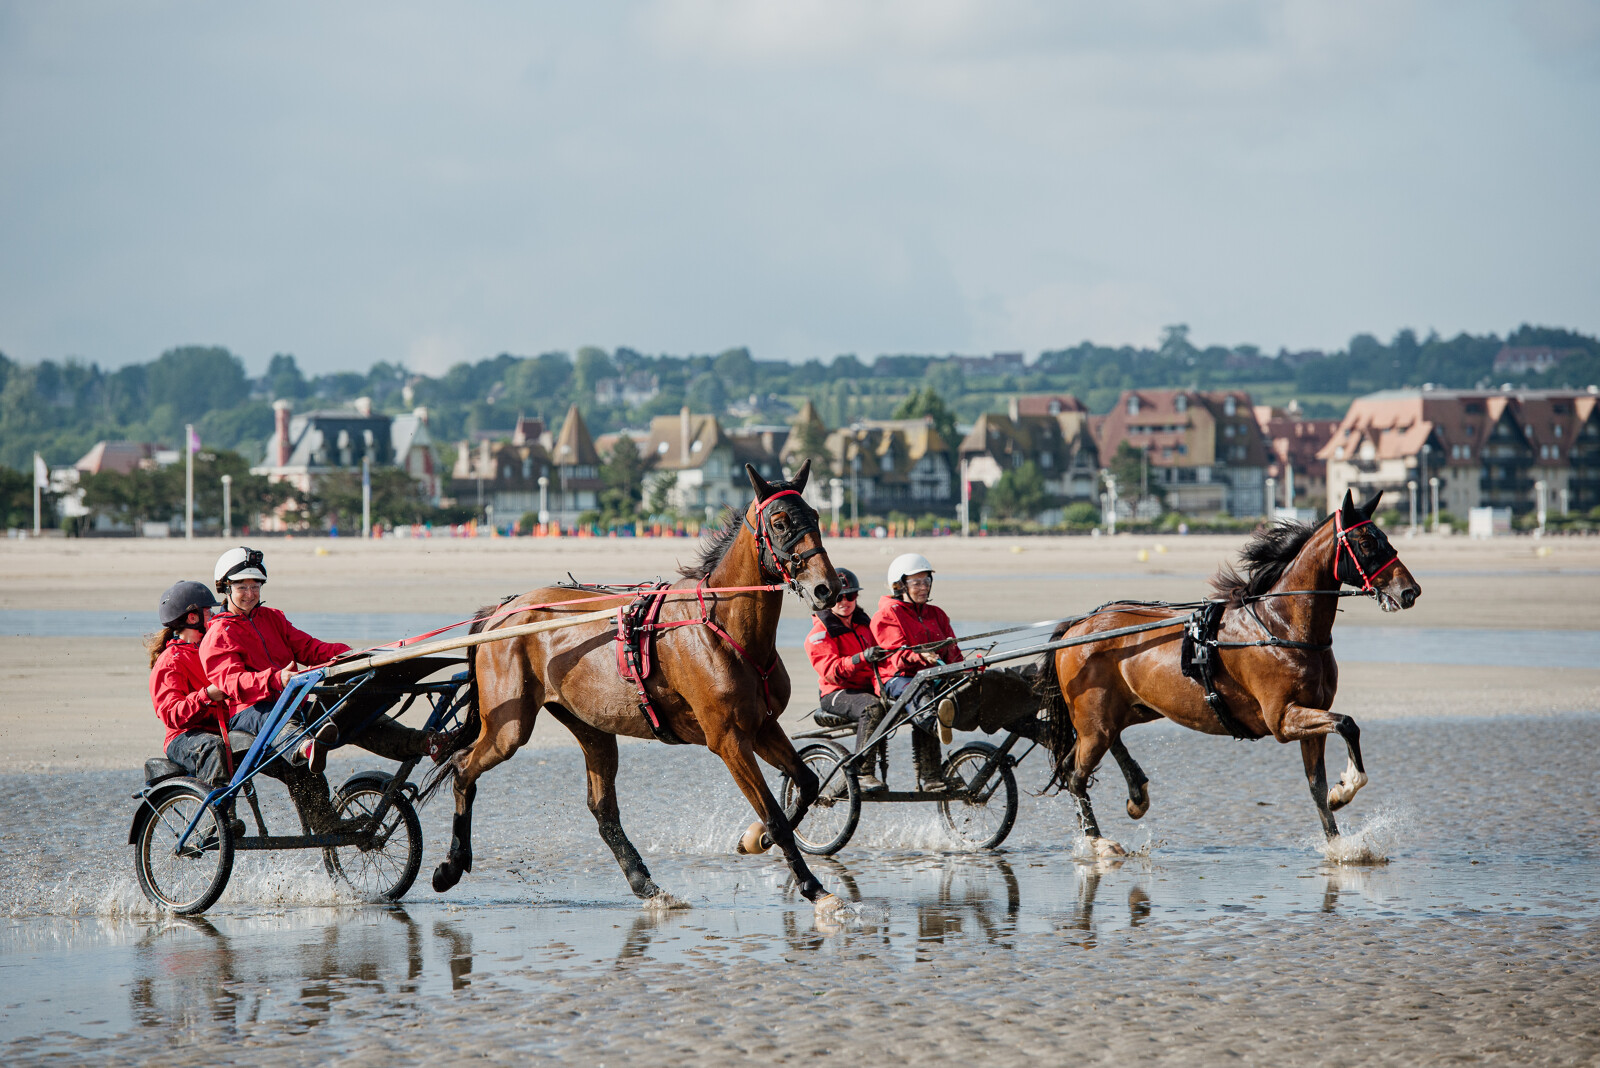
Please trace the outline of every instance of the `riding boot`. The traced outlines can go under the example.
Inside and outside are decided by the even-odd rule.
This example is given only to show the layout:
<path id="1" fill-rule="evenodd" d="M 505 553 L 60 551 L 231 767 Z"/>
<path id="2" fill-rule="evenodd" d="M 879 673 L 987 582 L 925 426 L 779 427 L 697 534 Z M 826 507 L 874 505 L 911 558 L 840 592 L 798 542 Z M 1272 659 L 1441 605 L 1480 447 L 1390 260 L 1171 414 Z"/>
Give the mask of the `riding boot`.
<path id="1" fill-rule="evenodd" d="M 939 740 L 932 730 L 917 723 L 912 732 L 912 746 L 916 774 L 920 789 L 931 792 L 940 792 L 946 789 L 942 771 L 942 764 Z"/>
<path id="2" fill-rule="evenodd" d="M 857 779 L 862 788 L 867 791 L 881 791 L 887 789 L 885 782 L 875 773 L 880 764 L 887 775 L 887 756 L 886 741 L 879 741 L 858 768 Z M 856 751 L 860 752 L 863 746 L 882 722 L 888 712 L 888 706 L 880 700 L 863 711 L 857 722 Z"/>

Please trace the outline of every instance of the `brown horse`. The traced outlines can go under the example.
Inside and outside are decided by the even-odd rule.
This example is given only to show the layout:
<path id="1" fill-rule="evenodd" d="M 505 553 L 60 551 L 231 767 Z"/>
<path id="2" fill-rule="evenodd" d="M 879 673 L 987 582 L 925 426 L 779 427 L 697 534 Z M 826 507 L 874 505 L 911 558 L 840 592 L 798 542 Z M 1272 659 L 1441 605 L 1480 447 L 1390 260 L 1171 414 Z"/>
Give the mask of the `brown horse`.
<path id="1" fill-rule="evenodd" d="M 1356 722 L 1329 710 L 1336 692 L 1337 670 L 1330 635 L 1344 584 L 1376 598 L 1384 612 L 1412 607 L 1421 589 L 1385 535 L 1371 520 L 1381 494 L 1357 509 L 1348 491 L 1340 510 L 1317 526 L 1285 522 L 1256 534 L 1243 549 L 1244 577 L 1226 565 L 1212 581 L 1222 605 L 1213 681 L 1222 708 L 1209 704 L 1203 686 L 1182 672 L 1183 628 L 1179 625 L 1046 652 L 1042 675 L 1053 684 L 1057 778 L 1078 803 L 1085 833 L 1102 855 L 1120 853 L 1120 847 L 1102 836 L 1087 795 L 1090 777 L 1109 748 L 1129 786 L 1128 815 L 1139 820 L 1149 808 L 1148 781 L 1121 741 L 1126 727 L 1165 717 L 1199 732 L 1299 742 L 1310 789 L 1329 840 L 1339 835 L 1333 812 L 1349 803 L 1366 781 Z M 1058 629 L 1054 638 L 1084 635 L 1189 615 L 1187 609 L 1127 603 Z M 1350 764 L 1330 792 L 1324 762 L 1326 736 L 1336 731 L 1346 742 Z"/>
<path id="2" fill-rule="evenodd" d="M 588 805 L 636 896 L 660 904 L 675 903 L 657 885 L 621 825 L 615 787 L 618 735 L 704 745 L 720 757 L 786 857 L 801 893 L 821 910 L 839 905 L 806 867 L 791 831 L 817 794 L 818 784 L 777 722 L 790 697 L 790 680 L 774 645 L 785 583 L 818 611 L 832 606 L 841 583 L 823 547 L 816 513 L 801 496 L 809 475 L 809 460 L 791 482 L 768 483 L 750 466 L 745 467 L 756 497 L 742 517 L 709 534 L 696 565 L 684 569 L 661 606 L 654 668 L 645 677 L 646 692 L 662 729 L 653 728 L 637 688 L 618 673 L 616 617 L 480 645 L 471 663 L 479 691 L 477 736 L 442 764 L 428 790 L 453 777 L 457 809 L 449 855 L 434 872 L 433 887 L 443 893 L 471 869 L 470 814 L 479 776 L 509 758 L 530 738 L 539 710 L 544 707 L 576 737 L 586 757 Z M 634 593 L 598 601 L 592 588 L 553 587 L 534 590 L 508 602 L 482 627 L 488 630 L 628 604 Z M 769 790 L 755 757 L 787 773 L 800 792 L 800 809 L 792 822 Z M 555 607 L 516 613 L 516 606 L 581 600 L 568 611 Z M 733 594 L 717 591 L 738 587 L 767 587 Z"/>

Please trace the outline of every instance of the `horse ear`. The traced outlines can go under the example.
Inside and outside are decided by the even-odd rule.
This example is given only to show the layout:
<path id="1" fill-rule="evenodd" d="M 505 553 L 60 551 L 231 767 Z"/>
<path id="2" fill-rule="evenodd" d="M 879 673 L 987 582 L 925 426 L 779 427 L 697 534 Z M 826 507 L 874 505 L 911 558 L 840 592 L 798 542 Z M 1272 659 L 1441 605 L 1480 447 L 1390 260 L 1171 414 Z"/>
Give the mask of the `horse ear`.
<path id="1" fill-rule="evenodd" d="M 766 482 L 752 465 L 747 462 L 745 469 L 758 501 L 764 500 L 772 494 L 771 486 Z"/>
<path id="2" fill-rule="evenodd" d="M 1383 494 L 1383 490 L 1378 490 L 1373 496 L 1361 509 L 1361 514 L 1364 519 L 1371 519 L 1375 512 L 1379 502 Z"/>
<path id="3" fill-rule="evenodd" d="M 1340 509 L 1341 514 L 1348 518 L 1355 518 L 1357 511 L 1353 498 L 1353 493 L 1348 487 Z"/>
<path id="4" fill-rule="evenodd" d="M 808 480 L 811 463 L 811 459 L 807 458 L 802 464 L 800 468 L 791 481 L 794 489 L 803 492 Z"/>

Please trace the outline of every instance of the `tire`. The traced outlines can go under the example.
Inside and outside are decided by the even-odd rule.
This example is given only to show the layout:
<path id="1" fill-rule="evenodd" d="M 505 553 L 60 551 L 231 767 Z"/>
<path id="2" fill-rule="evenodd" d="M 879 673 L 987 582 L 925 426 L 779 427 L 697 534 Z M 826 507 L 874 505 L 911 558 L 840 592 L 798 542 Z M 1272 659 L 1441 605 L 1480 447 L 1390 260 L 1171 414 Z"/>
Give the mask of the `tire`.
<path id="1" fill-rule="evenodd" d="M 984 786 L 986 796 L 976 801 L 955 798 L 938 802 L 939 811 L 950 833 L 970 849 L 993 849 L 1004 841 L 1014 825 L 1018 809 L 1018 788 L 1014 775 L 1007 761 L 995 769 Z M 975 741 L 959 749 L 950 756 L 944 766 L 944 777 L 950 782 L 971 783 L 985 764 L 998 752 L 995 746 Z"/>
<path id="2" fill-rule="evenodd" d="M 234 841 L 227 821 L 217 819 L 216 810 L 203 807 L 211 788 L 196 780 L 177 780 L 157 791 L 153 800 L 143 802 L 152 807 L 137 832 L 133 846 L 138 882 L 148 899 L 162 909 L 181 915 L 200 914 L 213 905 L 226 887 L 234 861 Z M 197 812 L 202 815 L 181 856 L 174 851 L 178 841 Z"/>
<path id="3" fill-rule="evenodd" d="M 373 846 L 365 849 L 356 845 L 330 847 L 323 849 L 325 866 L 331 876 L 342 880 L 367 901 L 398 901 L 408 892 L 419 872 L 423 854 L 422 831 L 415 809 L 403 793 L 396 793 L 384 815 L 382 825 L 375 834 Z M 374 812 L 388 784 L 367 777 L 343 785 L 332 800 L 341 820 Z"/>
<path id="4" fill-rule="evenodd" d="M 810 855 L 831 856 L 847 845 L 859 822 L 861 807 L 859 786 L 854 769 L 844 768 L 829 785 L 828 792 L 836 795 L 831 798 L 820 797 L 811 805 L 802 821 L 793 828 L 799 850 Z M 831 741 L 809 744 L 798 751 L 799 759 L 822 781 L 851 753 Z M 798 790 L 788 775 L 783 775 L 779 801 L 792 823 L 799 806 Z M 843 797 L 836 794 L 841 785 L 844 791 Z"/>

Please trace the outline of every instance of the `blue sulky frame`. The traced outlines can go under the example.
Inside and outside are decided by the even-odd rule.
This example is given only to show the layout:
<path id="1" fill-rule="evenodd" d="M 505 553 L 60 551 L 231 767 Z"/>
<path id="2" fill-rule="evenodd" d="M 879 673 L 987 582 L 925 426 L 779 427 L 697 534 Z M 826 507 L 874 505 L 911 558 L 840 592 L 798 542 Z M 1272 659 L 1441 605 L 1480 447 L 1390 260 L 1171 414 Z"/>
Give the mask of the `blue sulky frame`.
<path id="1" fill-rule="evenodd" d="M 239 762 L 228 785 L 211 790 L 183 833 L 174 849 L 182 852 L 206 809 L 214 809 L 246 790 L 260 829 L 263 825 L 250 786 L 262 769 L 306 739 L 344 707 L 357 694 L 380 679 L 381 669 L 375 668 L 355 677 L 352 683 L 338 686 L 343 692 L 319 716 L 286 733 L 281 743 L 276 736 L 324 681 L 326 670 L 319 668 L 295 674 L 285 686 L 261 731 Z M 472 691 L 458 700 L 457 695 L 469 682 L 469 671 L 462 670 L 445 681 L 406 683 L 403 692 L 406 698 L 401 714 L 420 696 L 428 696 L 432 709 L 424 729 L 430 731 L 446 730 L 460 718 Z M 357 844 L 381 822 L 393 792 L 387 790 L 383 800 L 362 829 L 320 834 L 243 836 L 234 841 L 235 850 L 331 847 Z M 410 788 L 407 781 L 419 758 L 404 760 L 394 777 L 400 788 Z M 353 735 L 357 734 L 388 709 L 381 705 Z"/>

